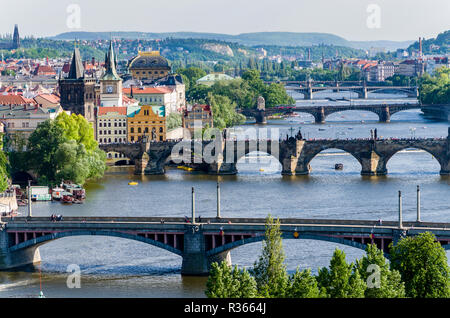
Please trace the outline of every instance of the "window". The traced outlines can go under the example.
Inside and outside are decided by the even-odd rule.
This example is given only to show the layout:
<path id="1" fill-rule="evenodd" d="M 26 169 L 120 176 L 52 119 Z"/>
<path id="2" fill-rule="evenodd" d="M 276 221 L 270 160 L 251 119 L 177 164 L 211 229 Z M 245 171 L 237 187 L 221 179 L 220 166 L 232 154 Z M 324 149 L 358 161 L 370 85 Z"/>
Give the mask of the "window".
<path id="1" fill-rule="evenodd" d="M 130 133 L 134 133 L 134 127 L 131 127 L 130 129 Z"/>
<path id="2" fill-rule="evenodd" d="M 148 127 L 145 127 L 145 133 L 148 133 L 149 132 Z"/>
<path id="3" fill-rule="evenodd" d="M 141 133 L 141 127 L 138 127 L 138 133 Z"/>
<path id="4" fill-rule="evenodd" d="M 159 139 L 161 141 L 163 141 L 163 136 L 160 136 Z"/>
<path id="5" fill-rule="evenodd" d="M 162 133 L 163 133 L 163 129 L 164 128 L 160 127 L 159 132 Z"/>
<path id="6" fill-rule="evenodd" d="M 133 141 L 134 141 L 134 136 L 131 136 L 130 140 Z"/>
<path id="7" fill-rule="evenodd" d="M 99 126 L 100 127 L 102 127 L 102 123 L 100 121 Z"/>

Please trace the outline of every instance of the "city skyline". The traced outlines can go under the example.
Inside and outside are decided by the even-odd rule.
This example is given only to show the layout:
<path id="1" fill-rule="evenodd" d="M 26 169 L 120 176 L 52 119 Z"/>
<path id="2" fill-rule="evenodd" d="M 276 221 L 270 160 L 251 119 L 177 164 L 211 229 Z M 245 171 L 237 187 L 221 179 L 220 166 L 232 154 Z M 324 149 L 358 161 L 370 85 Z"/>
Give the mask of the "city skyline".
<path id="1" fill-rule="evenodd" d="M 29 0 L 23 0 L 8 4 L 12 11 L 21 11 L 21 15 L 8 17 L 0 21 L 1 34 L 11 33 L 13 24 L 19 24 L 21 36 L 49 37 L 66 32 L 78 31 L 103 32 L 126 31 L 149 32 L 199 32 L 233 34 L 260 32 L 273 32 L 328 33 L 337 35 L 351 41 L 373 41 L 380 40 L 403 41 L 415 40 L 419 37 L 431 38 L 444 31 L 450 29 L 448 18 L 450 11 L 450 2 L 443 0 L 435 0 L 432 6 L 425 6 L 419 0 L 389 2 L 378 0 L 346 0 L 343 4 L 325 0 L 320 0 L 313 3 L 299 3 L 286 0 L 281 0 L 275 5 L 267 0 L 247 2 L 243 5 L 235 0 L 231 0 L 226 3 L 218 1 L 195 0 L 189 1 L 173 0 L 170 6 L 164 3 L 150 3 L 140 0 L 131 0 L 127 2 L 125 11 L 123 3 L 99 1 L 91 2 L 85 0 L 53 2 L 49 0 L 37 3 Z M 217 19 L 218 12 L 223 19 Z M 36 25 L 36 17 L 40 18 Z"/>

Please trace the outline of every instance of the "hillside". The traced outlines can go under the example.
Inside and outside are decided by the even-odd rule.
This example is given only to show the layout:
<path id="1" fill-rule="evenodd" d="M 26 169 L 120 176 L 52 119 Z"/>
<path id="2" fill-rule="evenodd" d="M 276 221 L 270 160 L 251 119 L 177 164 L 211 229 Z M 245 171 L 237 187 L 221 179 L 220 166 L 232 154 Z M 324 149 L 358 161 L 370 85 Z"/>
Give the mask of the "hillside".
<path id="1" fill-rule="evenodd" d="M 423 40 L 422 49 L 424 54 L 446 54 L 450 53 L 450 30 L 448 30 L 442 33 L 441 33 L 435 38 L 428 39 Z M 419 50 L 419 42 L 417 41 L 408 47 L 408 51 Z"/>
<path id="2" fill-rule="evenodd" d="M 349 41 L 333 34 L 325 33 L 306 33 L 284 32 L 267 32 L 245 33 L 237 35 L 220 34 L 216 33 L 184 32 L 160 33 L 134 32 L 66 32 L 51 38 L 61 40 L 72 40 L 76 39 L 85 40 L 95 40 L 115 38 L 134 39 L 148 40 L 173 38 L 180 39 L 195 39 L 216 40 L 229 42 L 233 42 L 248 46 L 266 45 L 279 46 L 312 46 L 321 44 L 366 49 L 373 47 L 385 47 L 389 50 L 395 50 L 398 48 L 406 48 L 412 41 L 397 42 L 395 41 Z"/>

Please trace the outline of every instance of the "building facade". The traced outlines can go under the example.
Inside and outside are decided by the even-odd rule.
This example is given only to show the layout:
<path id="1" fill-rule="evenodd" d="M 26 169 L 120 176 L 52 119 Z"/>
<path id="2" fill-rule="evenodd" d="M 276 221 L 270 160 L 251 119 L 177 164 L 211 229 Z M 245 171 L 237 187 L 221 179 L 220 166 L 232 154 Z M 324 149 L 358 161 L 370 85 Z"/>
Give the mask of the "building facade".
<path id="1" fill-rule="evenodd" d="M 164 106 L 157 106 L 145 105 L 128 114 L 127 122 L 128 132 L 128 141 L 132 143 L 141 141 L 145 134 L 145 136 L 154 141 L 166 141 L 166 119 Z"/>
<path id="2" fill-rule="evenodd" d="M 191 137 L 194 136 L 195 130 L 201 130 L 205 128 L 213 128 L 213 116 L 211 107 L 209 105 L 205 105 L 195 104 L 189 109 L 184 112 L 182 120 L 183 122 L 183 128 L 189 130 Z"/>
<path id="3" fill-rule="evenodd" d="M 127 107 L 114 106 L 112 107 L 98 107 L 97 112 L 96 128 L 97 132 L 97 140 L 99 144 L 120 143 L 127 143 Z M 130 160 L 123 155 L 124 154 L 113 152 L 107 152 L 107 159 L 111 161 L 124 160 Z"/>

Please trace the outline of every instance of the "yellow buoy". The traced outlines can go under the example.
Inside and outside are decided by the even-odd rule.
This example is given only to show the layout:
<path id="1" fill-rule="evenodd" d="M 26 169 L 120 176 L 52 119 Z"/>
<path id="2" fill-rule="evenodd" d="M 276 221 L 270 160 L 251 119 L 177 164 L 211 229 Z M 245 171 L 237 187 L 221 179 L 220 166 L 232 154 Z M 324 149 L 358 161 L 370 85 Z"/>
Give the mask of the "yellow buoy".
<path id="1" fill-rule="evenodd" d="M 129 182 L 128 185 L 131 185 L 134 186 L 139 184 L 136 182 Z"/>

